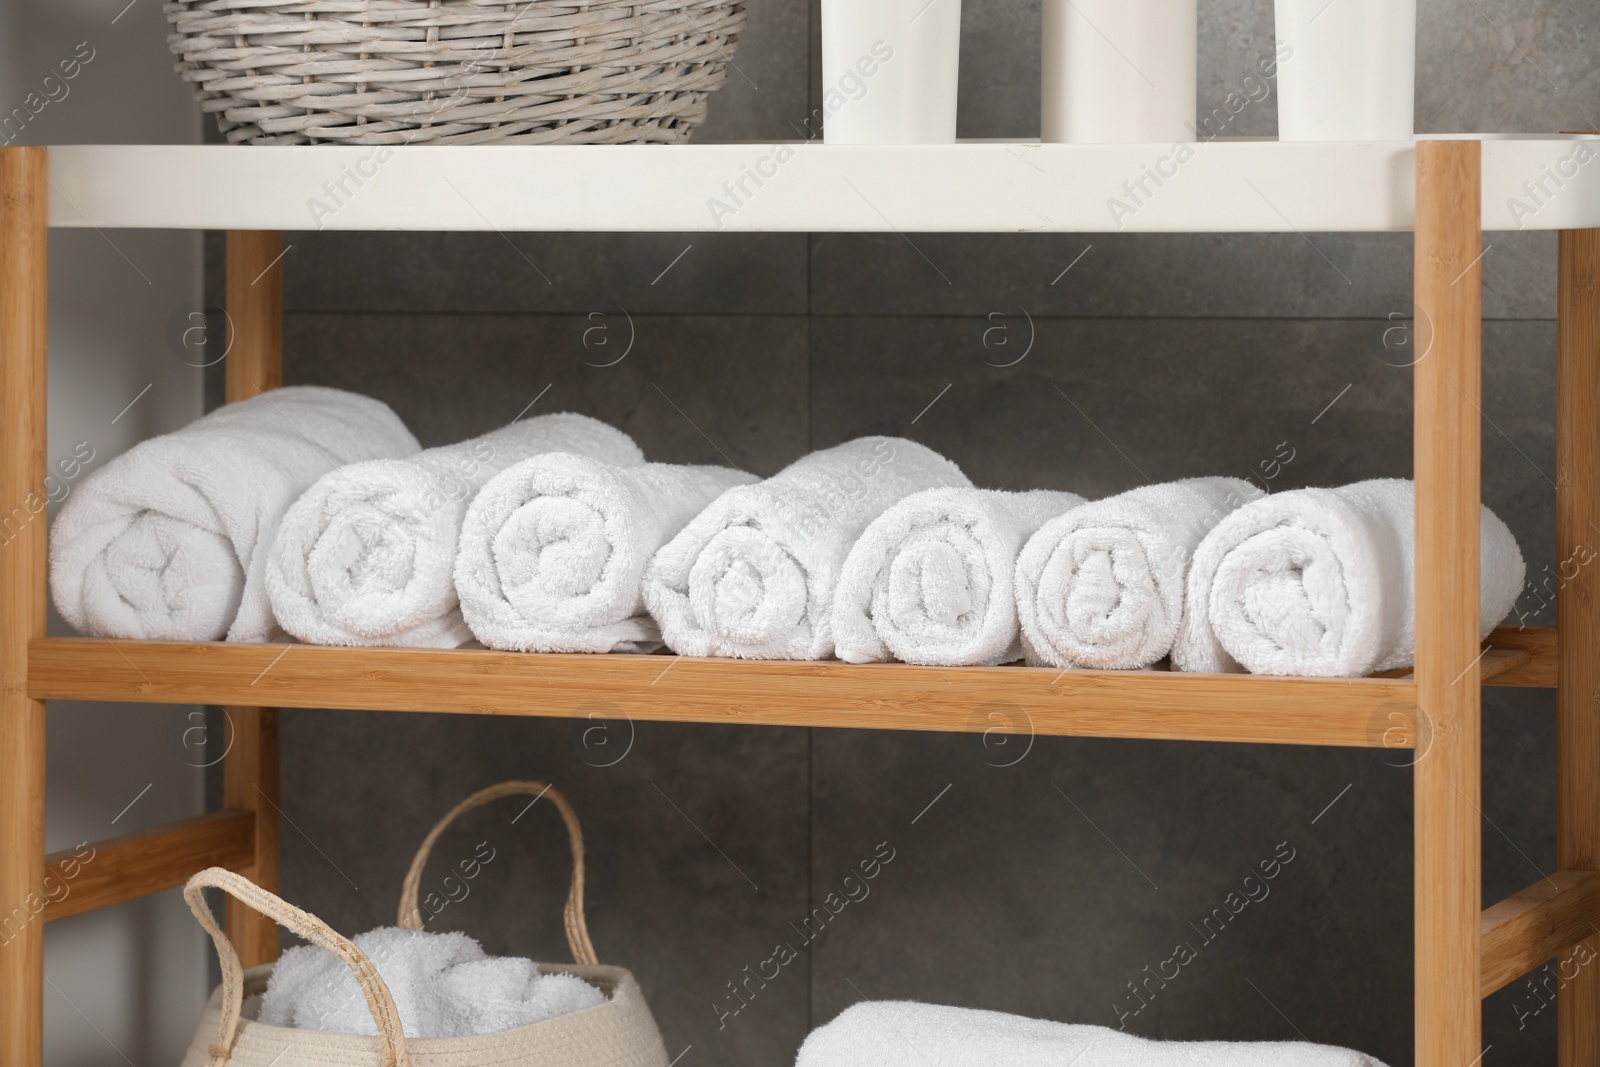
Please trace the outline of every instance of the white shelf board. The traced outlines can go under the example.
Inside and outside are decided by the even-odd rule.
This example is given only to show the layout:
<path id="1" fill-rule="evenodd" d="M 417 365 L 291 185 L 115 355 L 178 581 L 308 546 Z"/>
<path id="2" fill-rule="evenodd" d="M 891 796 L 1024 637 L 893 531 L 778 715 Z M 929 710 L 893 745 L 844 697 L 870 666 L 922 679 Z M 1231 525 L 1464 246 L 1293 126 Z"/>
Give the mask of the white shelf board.
<path id="1" fill-rule="evenodd" d="M 1186 145 L 1051 145 L 990 142 L 905 146 L 750 145 L 477 147 L 209 146 L 66 146 L 51 149 L 51 225 L 61 227 L 304 230 L 564 231 L 1253 232 L 1405 231 L 1414 225 L 1414 146 L 1411 142 L 1321 143 L 1218 141 Z M 1483 224 L 1486 230 L 1600 228 L 1600 137 L 1456 135 L 1484 140 Z"/>

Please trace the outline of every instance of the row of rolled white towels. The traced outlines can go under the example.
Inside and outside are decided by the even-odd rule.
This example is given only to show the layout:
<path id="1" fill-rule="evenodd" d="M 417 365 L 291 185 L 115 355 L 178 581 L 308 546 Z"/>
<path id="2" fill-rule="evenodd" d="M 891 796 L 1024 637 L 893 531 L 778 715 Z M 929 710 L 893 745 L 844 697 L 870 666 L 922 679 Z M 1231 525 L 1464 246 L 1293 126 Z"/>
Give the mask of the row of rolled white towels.
<path id="1" fill-rule="evenodd" d="M 379 401 L 322 387 L 286 387 L 215 411 L 181 431 L 147 441 L 93 473 L 64 504 L 51 531 L 51 586 L 59 612 L 81 633 L 135 639 L 268 641 L 285 632 L 311 644 L 455 648 L 475 638 L 493 649 L 554 652 L 649 651 L 663 643 L 680 655 L 965 665 L 1028 661 L 1062 668 L 1145 669 L 1168 657 L 1178 670 L 1340 676 L 1406 666 L 1413 660 L 1414 497 L 1411 482 L 1387 480 L 1266 495 L 1237 478 L 1203 478 L 1148 486 L 1091 503 L 1069 492 L 978 490 L 953 462 L 908 439 L 868 437 L 808 455 L 766 481 L 733 469 L 648 463 L 627 434 L 579 414 L 535 416 L 463 443 L 423 451 L 395 414 Z M 1504 522 L 1482 511 L 1482 634 L 1509 613 L 1524 581 L 1523 557 Z"/>

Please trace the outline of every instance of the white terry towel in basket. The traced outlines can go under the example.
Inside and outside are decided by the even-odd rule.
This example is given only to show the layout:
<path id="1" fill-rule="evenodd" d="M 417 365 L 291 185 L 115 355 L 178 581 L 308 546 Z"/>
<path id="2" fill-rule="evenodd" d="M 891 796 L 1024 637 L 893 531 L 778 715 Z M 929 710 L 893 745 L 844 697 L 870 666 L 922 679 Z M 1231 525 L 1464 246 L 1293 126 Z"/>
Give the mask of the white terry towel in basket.
<path id="1" fill-rule="evenodd" d="M 906 496 L 928 488 L 971 485 L 955 464 L 917 443 L 899 438 L 862 438 L 806 456 L 764 482 L 729 490 L 657 553 L 645 577 L 645 599 L 669 647 L 682 655 L 805 660 L 824 659 L 833 652 L 831 617 L 835 586 L 848 552 L 869 523 Z"/>
<path id="2" fill-rule="evenodd" d="M 810 1034 L 800 1050 L 795 1067 L 1385 1067 L 1375 1058 L 1346 1049 L 1300 1042 L 1165 1042 L 1145 1039 L 1104 1027 L 1037 1020 L 998 1012 L 909 1002 L 886 1001 L 858 1003 Z"/>
<path id="3" fill-rule="evenodd" d="M 309 644 L 454 648 L 472 639 L 460 613 L 454 582 L 458 538 L 465 512 L 481 488 L 497 473 L 535 454 L 560 451 L 585 455 L 618 465 L 642 465 L 644 456 L 627 434 L 580 414 L 556 414 L 533 417 L 460 444 L 428 449 L 408 460 L 353 464 L 320 479 L 285 515 L 269 556 L 266 578 L 273 611 L 284 629 Z"/>
<path id="4" fill-rule="evenodd" d="M 407 1037 L 435 1038 L 468 1037 L 513 1029 L 602 1004 L 606 999 L 599 989 L 570 974 L 543 974 L 532 960 L 518 957 L 489 957 L 475 939 L 462 933 L 383 927 L 349 939 L 373 964 L 392 994 Z M 256 1019 L 266 1025 L 327 1032 L 376 1035 L 378 1031 L 353 975 L 336 954 L 313 944 L 288 949 L 275 964 Z"/>
<path id="5" fill-rule="evenodd" d="M 1198 549 L 1191 572 L 1184 621 L 1172 656 L 1177 669 L 1202 672 L 1247 671 L 1275 675 L 1358 676 L 1412 665 L 1415 653 L 1414 575 L 1415 569 L 1414 484 L 1409 480 L 1379 479 L 1335 489 L 1304 489 L 1276 494 L 1247 505 L 1220 523 Z M 1481 512 L 1480 636 L 1485 636 L 1510 612 L 1523 585 L 1526 566 L 1514 536 L 1486 506 Z"/>
<path id="6" fill-rule="evenodd" d="M 1030 662 L 1057 667 L 1136 670 L 1151 666 L 1169 654 L 1181 623 L 1189 564 L 1204 536 L 1232 511 L 1263 494 L 1245 481 L 1214 476 L 1146 486 L 1080 507 L 1045 524 L 1022 549 L 1017 564 L 1017 601 L 1023 644 Z"/>
<path id="7" fill-rule="evenodd" d="M 179 431 L 145 441 L 89 475 L 63 504 L 50 534 L 50 580 L 54 601 L 63 618 L 82 634 L 130 639 L 196 641 L 269 639 L 276 632 L 263 580 L 267 551 L 281 518 L 297 497 L 327 472 L 355 461 L 401 458 L 418 452 L 418 442 L 383 402 L 335 389 L 294 385 L 219 408 Z"/>
<path id="8" fill-rule="evenodd" d="M 1084 503 L 1077 494 L 1044 490 L 1020 493 L 962 488 L 942 488 L 920 492 L 901 501 L 872 522 L 846 558 L 835 597 L 833 621 L 836 657 L 851 663 L 880 662 L 895 658 L 908 663 L 942 666 L 991 665 L 1021 658 L 1013 577 L 1018 551 L 1031 534 L 1046 522 Z"/>
<path id="9" fill-rule="evenodd" d="M 553 453 L 523 461 L 491 479 L 467 511 L 454 578 L 464 617 L 473 634 L 488 647 L 512 651 L 571 652 L 649 651 L 660 644 L 659 628 L 645 612 L 641 589 L 645 569 L 656 551 L 726 490 L 756 481 L 756 476 L 723 467 L 656 464 L 624 468 L 567 453 Z"/>

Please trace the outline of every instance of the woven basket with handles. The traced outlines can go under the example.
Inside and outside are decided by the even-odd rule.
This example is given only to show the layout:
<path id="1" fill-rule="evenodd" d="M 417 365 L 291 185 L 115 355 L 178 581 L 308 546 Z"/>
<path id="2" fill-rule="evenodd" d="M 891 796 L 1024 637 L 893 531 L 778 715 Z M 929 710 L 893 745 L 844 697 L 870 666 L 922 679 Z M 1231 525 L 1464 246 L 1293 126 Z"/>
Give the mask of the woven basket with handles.
<path id="1" fill-rule="evenodd" d="M 317 0 L 170 0 L 163 6 L 172 29 L 168 40 L 181 72 L 232 143 L 377 145 L 510 143 L 682 143 L 705 118 L 708 95 L 721 88 L 746 17 L 744 4 L 730 0 Z"/>
<path id="2" fill-rule="evenodd" d="M 181 1067 L 498 1067 L 669 1067 L 661 1037 L 638 984 L 626 969 L 598 964 L 583 913 L 583 843 L 576 815 L 557 790 L 536 781 L 512 781 L 490 787 L 464 800 L 435 826 L 421 846 L 406 877 L 399 908 L 398 925 L 421 929 L 417 897 L 424 865 L 438 836 L 459 814 L 513 793 L 549 797 L 562 814 L 571 840 L 574 870 L 563 918 L 575 965 L 540 965 L 543 972 L 572 974 L 600 988 L 608 998 L 603 1004 L 510 1030 L 469 1038 L 406 1039 L 391 994 L 371 961 L 353 944 L 316 917 L 289 904 L 240 875 L 215 867 L 196 874 L 185 886 L 185 901 L 216 944 L 223 980 L 209 1001 Z M 351 969 L 377 1027 L 377 1037 L 268 1026 L 243 1017 L 245 1001 L 264 992 L 273 965 L 243 969 L 236 951 L 202 897 L 204 888 L 216 887 L 307 940 L 334 953 Z"/>

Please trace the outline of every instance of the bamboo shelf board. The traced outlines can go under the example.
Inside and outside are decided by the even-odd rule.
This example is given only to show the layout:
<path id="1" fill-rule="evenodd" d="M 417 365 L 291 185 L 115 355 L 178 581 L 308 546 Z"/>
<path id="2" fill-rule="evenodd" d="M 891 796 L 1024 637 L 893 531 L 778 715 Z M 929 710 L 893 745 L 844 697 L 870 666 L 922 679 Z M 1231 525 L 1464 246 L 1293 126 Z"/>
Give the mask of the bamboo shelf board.
<path id="1" fill-rule="evenodd" d="M 37 699 L 289 707 L 559 717 L 625 717 L 641 720 L 954 732 L 1001 732 L 1043 735 L 1405 748 L 1415 745 L 1415 690 L 1408 672 L 1364 679 L 1280 678 L 1250 675 L 1195 675 L 1169 672 L 1065 671 L 1020 666 L 940 668 L 892 664 L 773 662 L 657 656 L 538 655 L 480 650 L 353 649 L 291 644 L 133 642 L 85 638 L 48 638 L 29 645 L 29 695 Z M 1549 686 L 1556 646 L 1553 630 L 1495 631 L 1478 666 L 1484 685 Z"/>
<path id="2" fill-rule="evenodd" d="M 648 656 L 537 655 L 476 650 L 355 649 L 299 645 L 195 644 L 56 638 L 34 641 L 29 652 L 29 691 L 34 698 L 571 717 L 952 732 L 969 732 L 1404 748 L 1415 743 L 1415 695 L 1410 681 L 1389 679 L 1310 679 L 1144 672 L 1061 671 L 1026 667 L 962 668 L 744 661 Z"/>
<path id="3" fill-rule="evenodd" d="M 241 230 L 314 230 L 770 232 L 1367 232 L 1412 230 L 1415 221 L 1414 142 L 1312 143 L 1218 139 L 1191 144 L 1076 145 L 1000 142 L 897 146 L 798 144 L 423 147 L 110 145 L 51 147 L 50 226 Z M 1483 141 L 1483 229 L 1551 229 L 1600 227 L 1600 140 L 1579 135 L 1455 135 Z"/>

